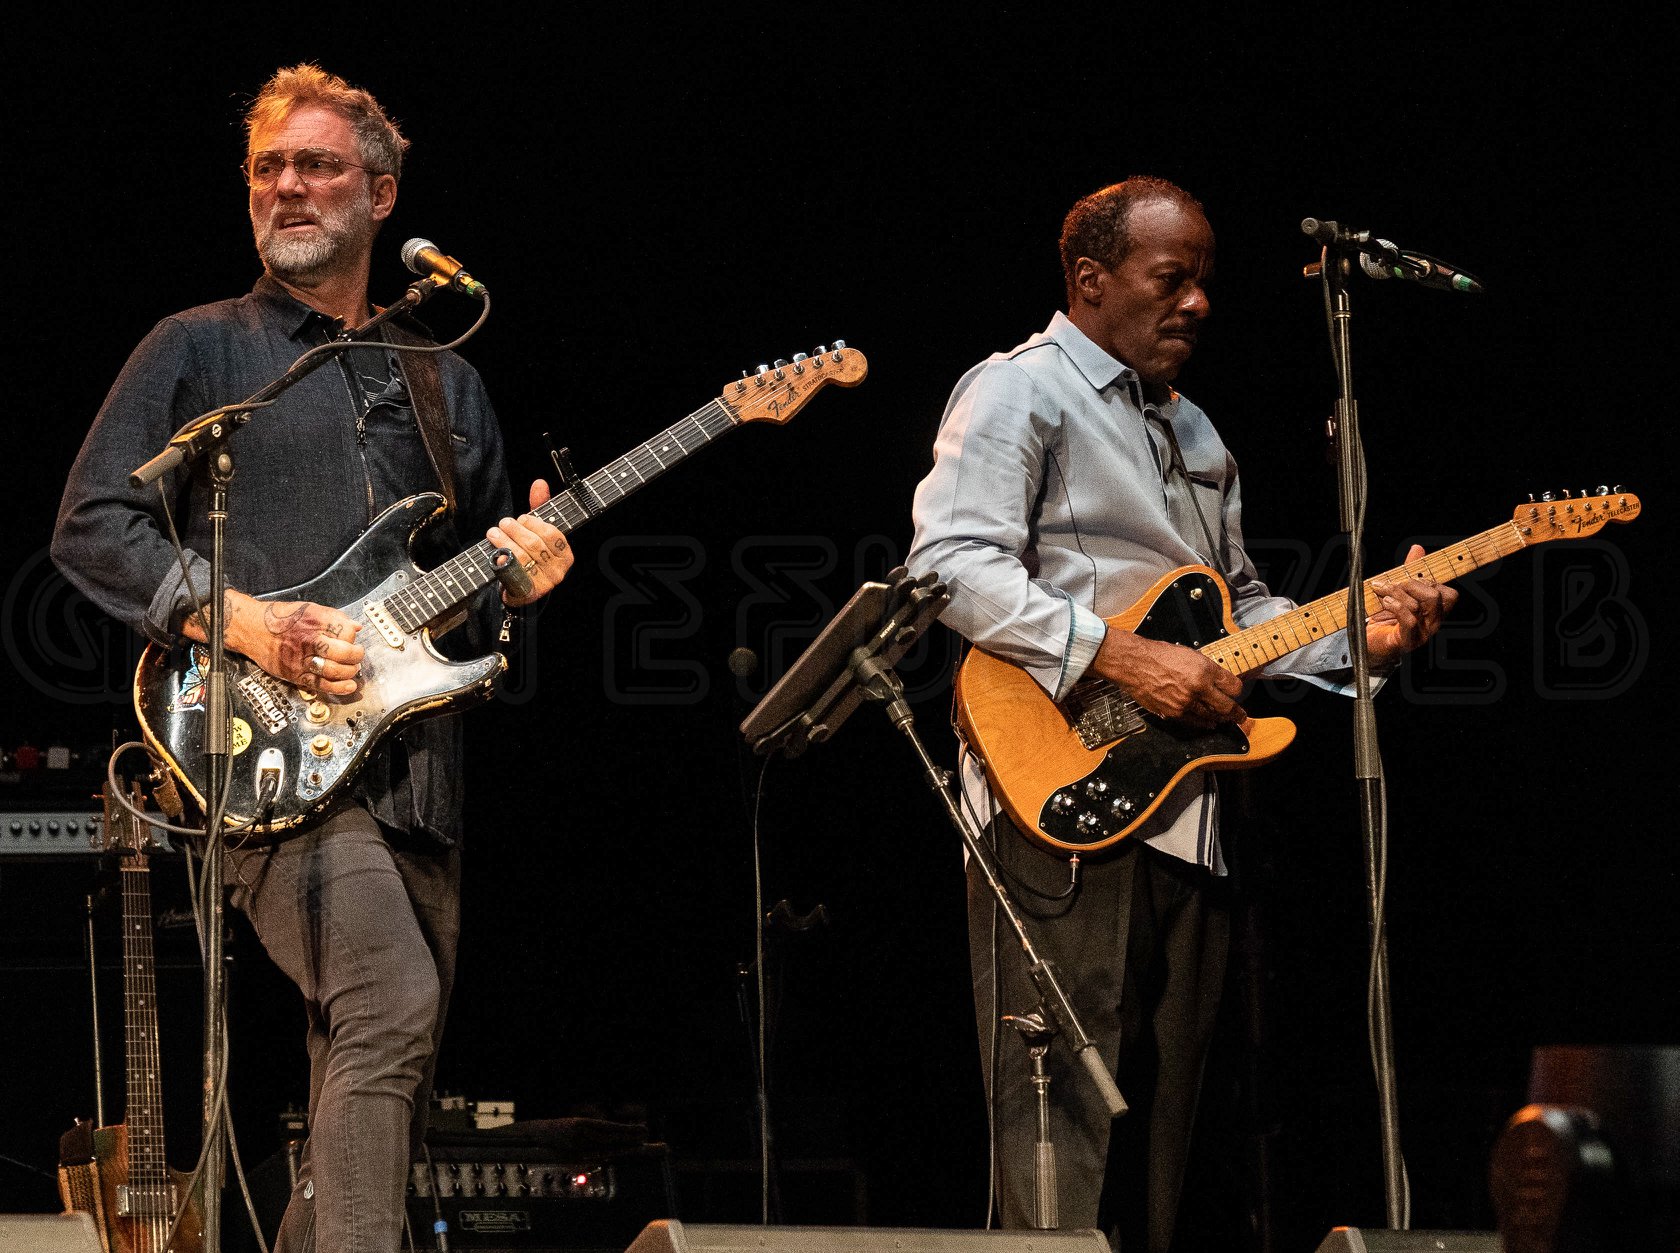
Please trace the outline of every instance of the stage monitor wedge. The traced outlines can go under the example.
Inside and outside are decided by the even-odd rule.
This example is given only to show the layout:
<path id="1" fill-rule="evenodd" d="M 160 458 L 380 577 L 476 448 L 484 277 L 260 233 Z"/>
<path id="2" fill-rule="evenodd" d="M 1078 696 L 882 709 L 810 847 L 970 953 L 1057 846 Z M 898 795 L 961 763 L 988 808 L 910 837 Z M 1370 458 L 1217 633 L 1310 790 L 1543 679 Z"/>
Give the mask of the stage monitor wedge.
<path id="1" fill-rule="evenodd" d="M 625 1253 L 1113 1253 L 1103 1234 L 1092 1229 L 1061 1231 L 999 1231 L 886 1228 L 687 1224 L 674 1220 L 660 1220 L 647 1226 Z"/>
<path id="2" fill-rule="evenodd" d="M 1366 1229 L 1339 1227 L 1332 1229 L 1314 1253 L 1502 1253 L 1497 1233 L 1467 1231 Z"/>
<path id="3" fill-rule="evenodd" d="M 78 1212 L 63 1214 L 0 1214 L 0 1253 L 101 1253 L 101 1241 L 90 1214 Z"/>

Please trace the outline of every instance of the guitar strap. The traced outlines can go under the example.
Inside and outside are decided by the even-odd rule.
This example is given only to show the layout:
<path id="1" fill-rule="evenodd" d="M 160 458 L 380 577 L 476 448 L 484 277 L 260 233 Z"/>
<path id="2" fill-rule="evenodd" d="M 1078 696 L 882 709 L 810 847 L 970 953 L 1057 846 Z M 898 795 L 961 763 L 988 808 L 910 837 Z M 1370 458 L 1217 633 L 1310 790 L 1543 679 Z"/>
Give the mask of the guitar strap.
<path id="1" fill-rule="evenodd" d="M 1175 471 L 1179 476 L 1207 543 L 1210 563 L 1214 565 L 1221 580 L 1230 591 L 1225 569 L 1226 563 L 1223 547 L 1215 542 L 1205 516 L 1201 508 L 1171 422 L 1163 415 L 1157 415 L 1157 421 L 1164 432 L 1171 451 L 1171 461 L 1168 478 Z"/>
<path id="2" fill-rule="evenodd" d="M 455 456 L 436 352 L 409 352 L 395 353 L 405 379 L 419 432 L 450 512 L 454 512 L 457 502 Z M 400 345 L 431 346 L 431 342 L 394 321 L 385 324 L 382 329 L 388 342 Z"/>

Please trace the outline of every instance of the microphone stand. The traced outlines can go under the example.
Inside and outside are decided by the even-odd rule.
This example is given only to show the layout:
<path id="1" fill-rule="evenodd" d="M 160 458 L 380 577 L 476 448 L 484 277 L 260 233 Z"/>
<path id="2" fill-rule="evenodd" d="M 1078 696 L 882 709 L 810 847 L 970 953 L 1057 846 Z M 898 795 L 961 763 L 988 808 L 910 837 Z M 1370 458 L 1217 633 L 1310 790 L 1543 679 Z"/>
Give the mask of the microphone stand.
<path id="1" fill-rule="evenodd" d="M 305 353 L 282 375 L 242 402 L 217 408 L 183 425 L 162 451 L 130 475 L 130 486 L 141 488 L 198 459 L 206 459 L 211 494 L 207 514 L 211 529 L 209 598 L 205 610 L 209 665 L 206 675 L 204 756 L 206 837 L 203 875 L 210 907 L 205 929 L 205 986 L 202 1131 L 203 1191 L 202 1211 L 203 1253 L 220 1253 L 224 1152 L 221 1136 L 229 1118 L 225 1099 L 226 999 L 224 976 L 224 906 L 222 886 L 224 841 L 221 837 L 229 748 L 230 710 L 225 669 L 225 542 L 229 488 L 236 472 L 230 444 L 232 434 L 258 411 L 337 354 L 324 348 Z M 340 342 L 360 340 L 386 321 L 420 304 L 447 281 L 429 277 L 410 285 L 400 299 L 338 338 Z"/>
<path id="2" fill-rule="evenodd" d="M 1330 293 L 1330 333 L 1338 390 L 1332 422 L 1332 439 L 1337 459 L 1340 528 L 1347 536 L 1349 556 L 1347 638 L 1354 678 L 1353 743 L 1371 942 L 1370 1012 L 1371 1046 L 1378 1093 L 1387 1221 L 1390 1230 L 1400 1230 L 1405 1222 L 1403 1162 L 1400 1153 L 1384 903 L 1386 849 L 1382 840 L 1381 767 L 1365 633 L 1362 538 L 1366 486 L 1363 450 L 1351 370 L 1351 308 L 1347 280 L 1363 241 L 1338 238 L 1326 243 L 1320 265 L 1307 267 L 1308 277 L 1322 275 Z"/>

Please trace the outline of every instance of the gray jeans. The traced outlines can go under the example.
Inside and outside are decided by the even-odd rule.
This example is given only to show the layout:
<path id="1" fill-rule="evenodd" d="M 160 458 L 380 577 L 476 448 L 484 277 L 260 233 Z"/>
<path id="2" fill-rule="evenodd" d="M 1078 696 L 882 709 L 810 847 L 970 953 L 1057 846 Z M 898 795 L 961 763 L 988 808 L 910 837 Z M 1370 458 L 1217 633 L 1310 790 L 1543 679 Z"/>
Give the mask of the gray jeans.
<path id="1" fill-rule="evenodd" d="M 395 847 L 367 811 L 354 805 L 278 848 L 228 853 L 226 882 L 273 960 L 298 987 L 305 1003 L 310 1064 L 309 1129 L 298 1180 L 276 1241 L 276 1253 L 394 1253 L 400 1245 L 408 1168 L 424 1131 L 434 1061 L 453 980 L 459 920 L 459 851 Z"/>

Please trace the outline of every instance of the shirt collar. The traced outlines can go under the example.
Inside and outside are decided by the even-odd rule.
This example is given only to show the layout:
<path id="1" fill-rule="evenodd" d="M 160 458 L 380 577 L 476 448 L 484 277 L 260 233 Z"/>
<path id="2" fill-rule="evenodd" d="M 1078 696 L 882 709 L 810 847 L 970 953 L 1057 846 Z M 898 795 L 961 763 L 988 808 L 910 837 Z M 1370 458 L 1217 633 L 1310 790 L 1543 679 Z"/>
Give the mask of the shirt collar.
<path id="1" fill-rule="evenodd" d="M 266 272 L 257 279 L 252 293 L 268 314 L 276 320 L 290 339 L 318 342 L 324 337 L 330 339 L 342 329 L 341 320 L 330 317 L 300 301 L 290 293 L 276 280 Z"/>
<path id="2" fill-rule="evenodd" d="M 1177 398 L 1177 393 L 1167 385 L 1155 386 L 1142 383 L 1135 371 L 1116 359 L 1082 332 L 1063 312 L 1057 310 L 1044 334 L 1057 343 L 1094 390 L 1099 392 L 1116 385 L 1122 385 L 1132 392 L 1141 409 L 1147 403 L 1166 410 Z"/>

